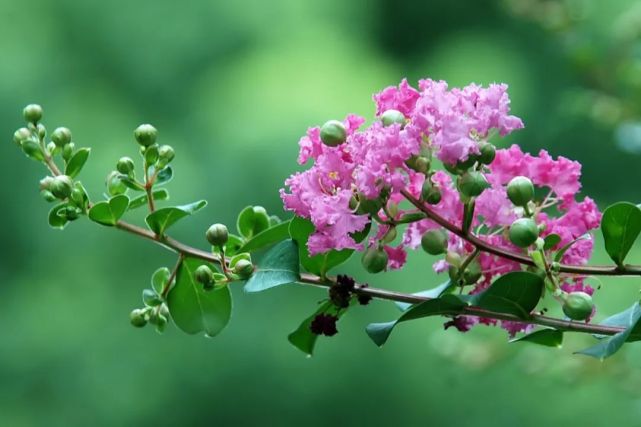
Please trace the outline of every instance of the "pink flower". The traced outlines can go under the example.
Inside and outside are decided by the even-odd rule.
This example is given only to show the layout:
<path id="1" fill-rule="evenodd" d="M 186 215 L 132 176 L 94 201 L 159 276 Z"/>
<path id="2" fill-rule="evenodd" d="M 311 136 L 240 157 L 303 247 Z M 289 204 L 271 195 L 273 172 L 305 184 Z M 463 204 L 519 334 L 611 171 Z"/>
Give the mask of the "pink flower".
<path id="1" fill-rule="evenodd" d="M 376 114 L 377 116 L 388 110 L 393 109 L 399 111 L 408 117 L 413 109 L 419 96 L 419 92 L 408 84 L 407 79 L 403 79 L 398 88 L 393 86 L 388 87 L 373 96 L 373 99 L 376 104 Z"/>

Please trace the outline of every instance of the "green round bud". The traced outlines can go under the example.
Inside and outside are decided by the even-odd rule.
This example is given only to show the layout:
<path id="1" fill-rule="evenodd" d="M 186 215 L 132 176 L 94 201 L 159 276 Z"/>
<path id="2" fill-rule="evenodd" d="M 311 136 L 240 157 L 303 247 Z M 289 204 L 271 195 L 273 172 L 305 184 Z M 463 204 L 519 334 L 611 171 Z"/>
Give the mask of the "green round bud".
<path id="1" fill-rule="evenodd" d="M 46 134 L 47 134 L 45 126 L 41 124 L 38 124 L 37 127 L 37 132 L 40 139 L 43 140 L 46 138 Z"/>
<path id="2" fill-rule="evenodd" d="M 55 129 L 51 135 L 51 140 L 59 147 L 63 147 L 71 142 L 72 136 L 71 132 L 68 128 L 64 127 L 60 127 Z"/>
<path id="3" fill-rule="evenodd" d="M 147 323 L 147 321 L 145 317 L 145 311 L 142 309 L 135 309 L 131 311 L 130 316 L 130 321 L 133 326 L 139 328 L 144 327 Z"/>
<path id="4" fill-rule="evenodd" d="M 73 187 L 73 183 L 72 179 L 68 176 L 64 175 L 59 175 L 54 178 L 50 185 L 49 189 L 53 195 L 60 199 L 64 199 L 68 198 L 71 194 Z"/>
<path id="5" fill-rule="evenodd" d="M 396 227 L 391 226 L 389 229 L 386 233 L 381 240 L 383 243 L 388 244 L 392 242 L 396 239 L 397 235 L 397 231 Z"/>
<path id="6" fill-rule="evenodd" d="M 133 172 L 135 167 L 134 162 L 130 157 L 123 157 L 119 159 L 119 160 L 116 167 L 117 171 L 125 175 L 129 175 Z"/>
<path id="7" fill-rule="evenodd" d="M 509 237 L 511 242 L 518 247 L 525 248 L 535 243 L 539 235 L 539 231 L 535 221 L 530 218 L 520 218 L 513 222 L 509 229 Z"/>
<path id="8" fill-rule="evenodd" d="M 252 275 L 254 271 L 254 267 L 252 263 L 248 260 L 244 259 L 241 259 L 236 262 L 232 271 L 243 279 L 247 279 Z"/>
<path id="9" fill-rule="evenodd" d="M 40 190 L 50 190 L 51 188 L 51 186 L 54 180 L 54 178 L 50 176 L 47 176 L 40 180 L 39 185 Z"/>
<path id="10" fill-rule="evenodd" d="M 347 136 L 347 132 L 345 127 L 343 123 L 339 121 L 335 120 L 331 120 L 322 125 L 320 132 L 320 136 L 321 140 L 324 144 L 328 146 L 333 147 L 337 146 L 341 144 L 346 140 Z"/>
<path id="11" fill-rule="evenodd" d="M 482 276 L 482 272 L 480 264 L 477 260 L 472 260 L 468 265 L 463 273 L 463 280 L 466 285 L 471 285 L 476 283 Z"/>
<path id="12" fill-rule="evenodd" d="M 160 161 L 164 162 L 165 165 L 169 163 L 174 159 L 175 155 L 174 148 L 168 145 L 162 145 L 159 149 L 159 157 Z"/>
<path id="13" fill-rule="evenodd" d="M 201 265 L 196 269 L 194 273 L 194 277 L 198 283 L 206 286 L 210 284 L 213 280 L 213 273 L 211 269 L 206 265 Z"/>
<path id="14" fill-rule="evenodd" d="M 459 164 L 451 164 L 443 162 L 443 167 L 450 173 L 454 175 L 460 175 L 464 173 L 466 169 L 461 168 Z"/>
<path id="15" fill-rule="evenodd" d="M 522 207 L 526 206 L 534 197 L 534 187 L 532 182 L 529 178 L 522 176 L 516 176 L 507 184 L 507 196 L 514 205 Z"/>
<path id="16" fill-rule="evenodd" d="M 447 250 L 448 237 L 446 231 L 441 228 L 429 230 L 424 233 L 421 239 L 421 245 L 424 251 L 432 255 L 439 255 L 445 253 Z"/>
<path id="17" fill-rule="evenodd" d="M 421 195 L 421 199 L 429 204 L 433 205 L 438 204 L 441 200 L 441 192 L 437 185 L 433 185 L 429 179 L 426 179 L 422 187 Z"/>
<path id="18" fill-rule="evenodd" d="M 15 131 L 14 136 L 14 142 L 19 145 L 24 141 L 31 138 L 32 134 L 30 130 L 25 127 L 23 127 Z"/>
<path id="19" fill-rule="evenodd" d="M 383 205 L 383 201 L 379 198 L 373 199 L 367 199 L 363 194 L 359 194 L 359 205 L 357 213 L 362 214 L 374 214 L 379 212 Z"/>
<path id="20" fill-rule="evenodd" d="M 35 141 L 31 139 L 27 139 L 22 141 L 21 145 L 22 149 L 26 156 L 34 160 L 39 161 L 44 161 L 44 154 L 41 146 Z"/>
<path id="21" fill-rule="evenodd" d="M 112 171 L 108 176 L 106 182 L 108 194 L 112 196 L 123 194 L 127 191 L 127 188 L 120 178 L 120 174 L 116 171 Z"/>
<path id="22" fill-rule="evenodd" d="M 229 236 L 227 227 L 223 224 L 217 223 L 219 224 L 214 224 L 210 226 L 206 233 L 206 238 L 212 246 L 223 246 L 228 240 Z"/>
<path id="23" fill-rule="evenodd" d="M 406 119 L 404 114 L 397 110 L 391 109 L 384 112 L 381 116 L 381 120 L 384 126 L 389 126 L 393 124 L 400 124 L 402 127 L 406 123 Z"/>
<path id="24" fill-rule="evenodd" d="M 36 104 L 30 104 L 25 107 L 23 111 L 23 116 L 27 122 L 35 124 L 41 120 L 43 115 L 43 110 L 41 106 Z"/>
<path id="25" fill-rule="evenodd" d="M 585 320 L 589 318 L 593 311 L 594 306 L 592 298 L 589 294 L 582 292 L 572 292 L 567 295 L 562 307 L 564 314 L 569 318 L 573 320 Z"/>
<path id="26" fill-rule="evenodd" d="M 494 145 L 486 142 L 481 144 L 479 148 L 480 153 L 478 157 L 478 161 L 483 164 L 489 165 L 494 159 L 496 155 L 496 150 Z"/>
<path id="27" fill-rule="evenodd" d="M 41 190 L 41 192 L 40 193 L 44 200 L 48 202 L 52 202 L 58 199 L 49 191 L 47 190 Z"/>
<path id="28" fill-rule="evenodd" d="M 468 197 L 476 197 L 480 195 L 484 190 L 490 186 L 484 175 L 480 172 L 476 171 L 469 171 L 460 176 L 457 182 L 459 191 L 464 195 Z"/>
<path id="29" fill-rule="evenodd" d="M 80 207 L 84 207 L 85 203 L 85 193 L 81 188 L 75 187 L 74 187 L 71 193 L 70 198 L 74 203 L 75 204 Z"/>
<path id="30" fill-rule="evenodd" d="M 75 143 L 71 142 L 67 144 L 62 148 L 62 156 L 64 160 L 69 161 L 73 155 L 74 153 L 75 147 Z"/>
<path id="31" fill-rule="evenodd" d="M 72 221 L 78 219 L 79 215 L 78 211 L 75 207 L 71 206 L 67 206 L 64 211 L 64 216 L 67 220 Z"/>
<path id="32" fill-rule="evenodd" d="M 58 153 L 60 150 L 53 142 L 49 142 L 48 144 L 47 142 L 46 148 L 49 153 L 54 154 Z"/>
<path id="33" fill-rule="evenodd" d="M 370 247 L 364 252 L 361 260 L 362 264 L 367 271 L 374 274 L 378 273 L 386 269 L 388 262 L 388 256 L 385 250 L 374 247 Z"/>
<path id="34" fill-rule="evenodd" d="M 255 235 L 269 228 L 270 224 L 270 219 L 268 214 L 265 208 L 261 206 L 255 206 L 252 208 L 254 213 L 253 224 L 253 234 Z"/>
<path id="35" fill-rule="evenodd" d="M 429 158 L 425 156 L 420 156 L 414 155 L 405 161 L 406 166 L 415 171 L 421 173 L 425 174 L 430 168 L 431 164 Z"/>
<path id="36" fill-rule="evenodd" d="M 147 147 L 155 143 L 157 136 L 158 132 L 156 128 L 149 124 L 143 124 L 136 128 L 134 132 L 134 136 L 137 142 L 143 147 Z"/>
<path id="37" fill-rule="evenodd" d="M 460 276 L 460 270 L 457 266 L 450 265 L 448 268 L 448 275 L 451 281 L 453 282 L 457 285 L 462 285 L 464 284 Z"/>

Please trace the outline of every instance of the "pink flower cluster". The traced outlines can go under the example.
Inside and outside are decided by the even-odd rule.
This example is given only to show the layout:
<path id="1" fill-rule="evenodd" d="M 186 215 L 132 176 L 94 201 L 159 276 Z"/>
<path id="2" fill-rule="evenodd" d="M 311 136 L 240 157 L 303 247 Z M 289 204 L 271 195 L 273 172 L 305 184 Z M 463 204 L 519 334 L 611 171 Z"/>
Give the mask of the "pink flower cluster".
<path id="1" fill-rule="evenodd" d="M 384 125 L 380 119 L 365 127 L 363 118 L 351 114 L 343 122 L 347 136 L 345 142 L 336 146 L 325 145 L 321 140 L 319 127 L 310 128 L 300 141 L 299 164 L 312 163 L 309 168 L 288 178 L 281 193 L 285 208 L 313 222 L 315 229 L 307 244 L 310 254 L 343 249 L 363 250 L 365 245 L 381 245 L 388 256 L 388 269 L 401 268 L 406 260 L 406 249 L 419 247 L 424 232 L 441 227 L 429 219 L 411 222 L 395 246 L 380 243 L 388 233 L 391 222 L 398 222 L 407 214 L 417 213 L 417 209 L 400 209 L 403 189 L 419 200 L 425 180 L 440 191 L 440 201 L 429 208 L 457 226 L 461 226 L 463 215 L 461 195 L 451 175 L 443 171 L 419 172 L 407 162 L 419 155 L 438 159 L 446 165 L 455 166 L 479 155 L 481 145 L 496 134 L 503 136 L 523 127 L 522 120 L 509 114 L 509 101 L 506 84 L 493 84 L 486 88 L 474 84 L 461 88 L 449 88 L 444 81 L 421 80 L 416 90 L 404 79 L 397 87 L 389 87 L 374 95 L 377 117 L 392 109 L 403 114 L 406 122 Z M 553 251 L 571 243 L 561 262 L 572 264 L 584 264 L 591 255 L 593 242 L 587 233 L 600 225 L 601 213 L 589 197 L 575 200 L 580 188 L 581 164 L 563 157 L 553 158 L 544 150 L 535 156 L 522 152 L 517 145 L 497 151 L 493 162 L 478 167 L 490 185 L 476 199 L 472 229 L 479 237 L 496 246 L 515 252 L 523 251 L 511 243 L 505 232 L 513 222 L 524 215 L 524 209 L 513 204 L 507 196 L 506 185 L 513 177 L 522 176 L 529 178 L 543 196 L 538 196 L 533 218 L 542 228 L 541 237 L 556 233 L 560 240 Z M 520 264 L 482 252 L 478 259 L 483 274 L 470 293 L 483 291 L 497 275 L 521 269 Z M 448 250 L 464 257 L 473 252 L 473 246 L 449 232 Z M 386 205 L 375 215 L 357 210 L 358 200 L 381 200 Z M 379 225 L 377 231 L 363 243 L 357 243 L 352 236 L 373 221 Z M 495 323 L 486 319 L 462 318 L 447 324 L 465 330 L 477 323 Z M 562 288 L 592 292 L 580 279 L 566 278 Z M 525 325 L 515 322 L 503 322 L 502 326 L 512 334 L 525 330 Z M 443 258 L 433 266 L 437 272 L 447 271 L 449 266 Z"/>

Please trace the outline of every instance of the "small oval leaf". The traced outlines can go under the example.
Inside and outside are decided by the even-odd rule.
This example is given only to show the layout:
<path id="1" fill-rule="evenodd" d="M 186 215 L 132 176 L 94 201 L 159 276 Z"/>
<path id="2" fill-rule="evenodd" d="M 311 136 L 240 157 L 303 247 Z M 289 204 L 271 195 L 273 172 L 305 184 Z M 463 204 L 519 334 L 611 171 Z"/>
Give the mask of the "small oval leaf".
<path id="1" fill-rule="evenodd" d="M 203 200 L 186 205 L 159 209 L 149 214 L 145 220 L 151 230 L 155 232 L 158 235 L 163 235 L 165 231 L 179 220 L 192 214 L 205 207 L 208 203 L 204 200 Z"/>
<path id="2" fill-rule="evenodd" d="M 113 197 L 108 201 L 99 202 L 92 207 L 89 211 L 89 218 L 97 223 L 108 226 L 114 226 L 126 211 L 129 204 L 129 198 L 125 195 L 118 195 Z"/>
<path id="3" fill-rule="evenodd" d="M 641 232 L 641 210 L 634 204 L 627 202 L 620 202 L 610 206 L 604 211 L 601 224 L 601 228 L 605 242 L 605 248 L 608 254 L 615 263 L 619 266 L 623 266 L 623 261 L 637 238 Z"/>
<path id="4" fill-rule="evenodd" d="M 212 337 L 220 333 L 226 326 L 231 318 L 232 306 L 232 300 L 229 288 L 225 286 L 205 291 L 202 285 L 195 280 L 194 273 L 197 268 L 206 263 L 198 259 L 186 258 L 180 265 L 177 272 L 175 284 L 169 292 L 167 299 L 167 303 L 172 317 L 177 326 L 187 334 L 196 334 L 204 331 L 206 335 Z"/>
<path id="5" fill-rule="evenodd" d="M 72 178 L 74 178 L 79 174 L 89 157 L 91 149 L 89 148 L 81 148 L 76 151 L 67 164 L 65 170 L 65 174 Z"/>

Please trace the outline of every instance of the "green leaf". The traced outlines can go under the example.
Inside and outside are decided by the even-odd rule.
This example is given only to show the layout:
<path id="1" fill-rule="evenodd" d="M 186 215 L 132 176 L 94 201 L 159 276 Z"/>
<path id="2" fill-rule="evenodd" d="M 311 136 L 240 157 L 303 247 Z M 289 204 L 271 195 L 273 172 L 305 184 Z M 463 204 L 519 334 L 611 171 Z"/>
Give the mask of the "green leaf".
<path id="1" fill-rule="evenodd" d="M 436 287 L 431 289 L 415 293 L 411 295 L 418 296 L 428 298 L 438 298 L 441 296 L 453 287 L 451 281 L 447 279 L 447 281 Z M 409 308 L 415 304 L 406 303 L 402 302 L 395 302 L 395 304 L 401 311 L 405 311 Z"/>
<path id="2" fill-rule="evenodd" d="M 605 242 L 605 248 L 608 254 L 611 258 L 618 266 L 622 266 L 625 258 L 635 241 L 641 232 L 641 210 L 634 204 L 627 202 L 619 202 L 610 206 L 604 211 L 601 224 L 601 228 Z"/>
<path id="3" fill-rule="evenodd" d="M 632 318 L 636 309 L 637 311 L 638 303 L 634 303 L 632 306 L 624 311 L 611 316 L 602 321 L 599 325 L 626 328 L 630 325 L 630 318 Z M 638 327 L 634 328 L 631 332 L 627 339 L 628 342 L 632 342 L 641 340 L 641 323 Z M 605 335 L 594 335 L 599 339 L 608 337 Z"/>
<path id="4" fill-rule="evenodd" d="M 179 220 L 192 214 L 205 207 L 208 203 L 204 200 L 200 200 L 200 201 L 185 205 L 173 207 L 169 207 L 156 210 L 148 215 L 145 220 L 150 229 L 158 235 L 163 235 L 166 230 Z"/>
<path id="5" fill-rule="evenodd" d="M 337 316 L 340 319 L 348 310 L 340 310 L 330 301 L 326 301 L 317 309 L 315 313 L 310 316 L 303 321 L 296 330 L 288 335 L 288 341 L 297 348 L 307 355 L 311 357 L 313 353 L 319 335 L 313 334 L 310 328 L 311 323 L 318 314 L 325 313 Z"/>
<path id="6" fill-rule="evenodd" d="M 230 291 L 227 286 L 218 287 L 207 291 L 195 280 L 194 273 L 197 268 L 205 263 L 200 260 L 192 258 L 186 258 L 179 266 L 176 277 L 176 283 L 169 292 L 167 302 L 172 318 L 178 327 L 187 334 L 196 334 L 204 331 L 207 336 L 213 337 L 222 331 L 228 323 L 231 317 L 232 307 L 232 300 Z M 210 268 L 215 269 L 211 264 Z"/>
<path id="7" fill-rule="evenodd" d="M 437 315 L 452 314 L 456 313 L 467 304 L 457 297 L 449 294 L 442 297 L 428 300 L 412 306 L 406 311 L 395 321 L 383 323 L 372 323 L 367 326 L 366 331 L 369 336 L 378 346 L 382 346 L 388 339 L 393 329 L 400 323 L 411 320 Z"/>
<path id="8" fill-rule="evenodd" d="M 326 253 L 313 256 L 310 257 L 307 247 L 307 242 L 310 236 L 315 230 L 314 226 L 309 220 L 299 217 L 294 217 L 291 221 L 289 229 L 289 233 L 292 238 L 298 245 L 300 262 L 306 270 L 317 275 L 323 276 L 332 268 L 337 266 L 348 260 L 354 251 L 350 249 L 345 249 L 340 251 L 332 250 Z"/>
<path id="9" fill-rule="evenodd" d="M 72 178 L 74 178 L 79 174 L 89 157 L 91 149 L 89 148 L 79 148 L 76 152 L 71 158 L 67 164 L 65 170 L 65 174 Z"/>
<path id="10" fill-rule="evenodd" d="M 265 213 L 263 207 L 247 206 L 240 213 L 237 219 L 237 229 L 240 235 L 247 239 L 251 239 L 254 236 L 264 231 L 269 228 L 269 218 Z"/>
<path id="11" fill-rule="evenodd" d="M 259 292 L 277 286 L 295 282 L 300 279 L 298 249 L 296 243 L 289 239 L 278 244 L 268 251 L 257 269 L 247 282 L 244 288 L 245 292 Z"/>
<path id="12" fill-rule="evenodd" d="M 144 187 L 139 184 L 133 179 L 128 176 L 123 174 L 120 174 L 116 176 L 118 177 L 118 178 L 126 187 L 135 191 L 145 191 Z"/>
<path id="13" fill-rule="evenodd" d="M 152 287 L 159 295 L 162 294 L 166 284 L 170 278 L 171 274 L 170 270 L 166 267 L 162 267 L 157 270 L 153 273 L 151 281 Z"/>
<path id="14" fill-rule="evenodd" d="M 165 167 L 165 168 L 158 172 L 156 179 L 154 183 L 156 185 L 162 185 L 169 182 L 173 177 L 173 169 L 169 166 Z"/>
<path id="15" fill-rule="evenodd" d="M 555 329 L 549 328 L 544 328 L 531 333 L 516 339 L 511 340 L 510 342 L 518 342 L 522 341 L 529 342 L 545 346 L 552 347 L 561 348 L 563 340 L 563 332 Z"/>
<path id="16" fill-rule="evenodd" d="M 256 235 L 245 243 L 243 246 L 238 249 L 238 252 L 253 252 L 281 241 L 289 237 L 289 229 L 290 221 L 286 221 L 273 226 L 270 228 Z"/>
<path id="17" fill-rule="evenodd" d="M 113 197 L 108 201 L 99 202 L 92 207 L 89 211 L 89 218 L 95 222 L 103 225 L 110 226 L 115 225 L 122 216 L 123 216 L 127 209 L 129 204 L 129 198 L 125 195 L 118 195 Z"/>
<path id="18" fill-rule="evenodd" d="M 552 249 L 561 242 L 561 237 L 557 234 L 553 233 L 548 235 L 544 238 L 544 245 L 543 250 L 548 250 Z"/>
<path id="19" fill-rule="evenodd" d="M 228 240 L 224 247 L 226 256 L 232 256 L 238 253 L 243 245 L 244 241 L 241 237 L 233 234 L 229 234 Z M 217 253 L 219 253 L 219 249 L 216 247 L 212 249 Z"/>
<path id="20" fill-rule="evenodd" d="M 625 312 L 618 315 L 618 320 L 625 320 L 625 325 L 619 325 L 627 328 L 625 330 L 614 335 L 601 339 L 597 344 L 593 346 L 576 353 L 585 355 L 603 360 L 617 352 L 623 345 L 627 341 L 629 341 L 632 335 L 638 335 L 641 331 L 641 326 L 639 322 L 641 318 L 641 309 L 636 302 L 630 309 Z"/>
<path id="21" fill-rule="evenodd" d="M 133 210 L 143 206 L 147 204 L 148 200 L 147 194 L 143 194 L 136 197 L 131 200 L 129 205 L 128 210 Z M 169 199 L 169 192 L 165 189 L 161 189 L 153 191 L 152 196 L 154 201 L 161 201 Z"/>
<path id="22" fill-rule="evenodd" d="M 51 209 L 48 216 L 48 221 L 51 228 L 58 229 L 64 229 L 69 221 L 64 217 L 58 215 L 58 212 L 66 208 L 68 205 L 67 203 L 63 203 L 55 206 Z"/>
<path id="23" fill-rule="evenodd" d="M 489 310 L 502 313 L 512 314 L 522 319 L 528 319 L 532 310 L 535 308 L 541 298 L 544 287 L 544 280 L 539 276 L 533 273 L 525 271 L 517 271 L 507 273 L 495 280 L 489 288 L 479 294 L 473 295 L 470 301 L 471 304 Z"/>

